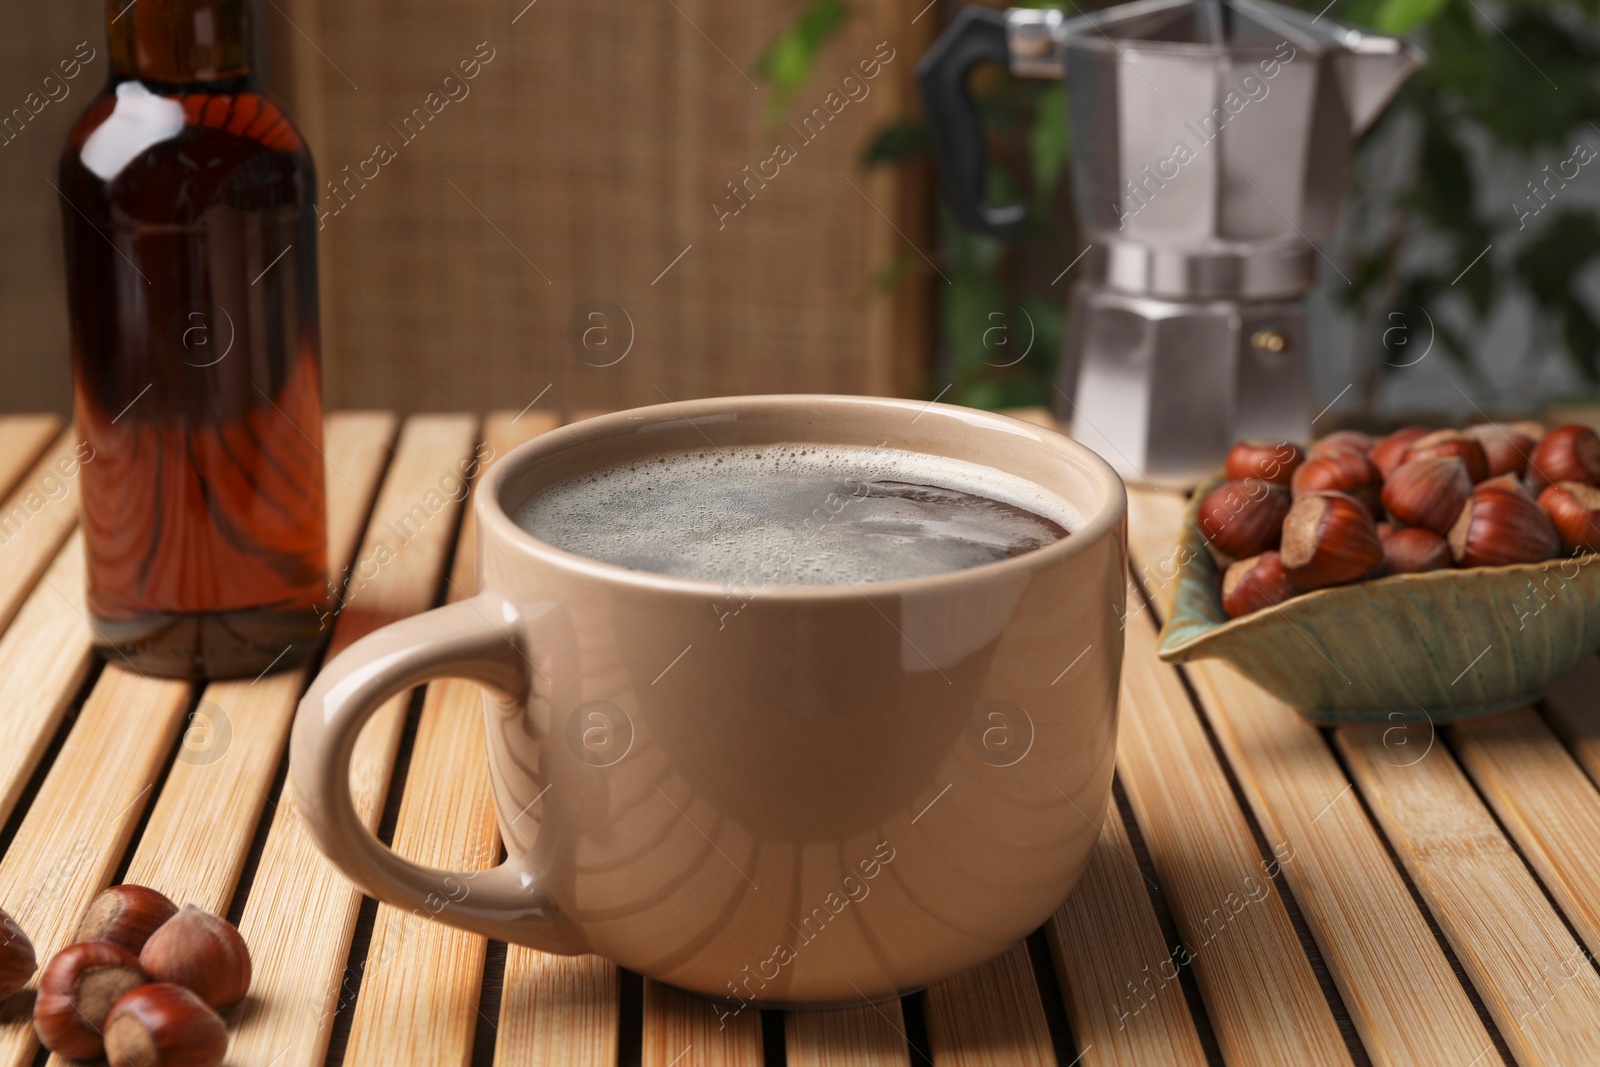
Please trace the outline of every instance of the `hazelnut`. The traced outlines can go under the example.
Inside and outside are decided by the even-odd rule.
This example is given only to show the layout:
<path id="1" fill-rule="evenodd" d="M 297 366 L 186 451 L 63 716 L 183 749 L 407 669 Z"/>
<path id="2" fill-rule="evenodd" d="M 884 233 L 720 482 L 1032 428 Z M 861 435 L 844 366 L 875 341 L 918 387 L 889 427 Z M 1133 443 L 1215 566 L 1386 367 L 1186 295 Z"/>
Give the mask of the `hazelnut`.
<path id="1" fill-rule="evenodd" d="M 1533 499 L 1522 493 L 1501 487 L 1480 485 L 1475 488 L 1448 535 L 1453 556 L 1460 567 L 1489 566 L 1536 562 L 1551 558 L 1560 551 L 1561 542 L 1550 518 Z"/>
<path id="2" fill-rule="evenodd" d="M 1455 456 L 1460 458 L 1465 465 L 1471 482 L 1475 484 L 1487 478 L 1490 472 L 1487 456 L 1481 443 L 1475 438 L 1456 430 L 1445 429 L 1433 432 L 1412 442 L 1405 454 L 1402 462 L 1438 456 Z"/>
<path id="3" fill-rule="evenodd" d="M 106 1019 L 104 1042 L 109 1067 L 218 1067 L 226 1054 L 228 1039 L 225 1024 L 219 1015 L 190 990 L 172 983 L 153 983 L 137 987 L 119 998 Z"/>
<path id="4" fill-rule="evenodd" d="M 103 1026 L 112 1007 L 124 993 L 149 981 L 133 955 L 109 942 L 86 942 L 69 946 L 51 959 L 41 974 L 34 1010 L 34 1027 L 41 1043 L 52 1051 L 70 1058 L 91 1058 L 101 1055 Z"/>
<path id="5" fill-rule="evenodd" d="M 1340 430 L 1329 434 L 1311 443 L 1308 457 L 1316 457 L 1331 451 L 1351 449 L 1366 455 L 1375 445 L 1371 436 L 1360 431 L 1350 430 Z"/>
<path id="6" fill-rule="evenodd" d="M 8 913 L 0 910 L 0 998 L 7 997 L 22 989 L 37 969 L 37 959 L 34 947 L 24 931 Z"/>
<path id="7" fill-rule="evenodd" d="M 1564 481 L 1573 481 L 1591 485 L 1600 484 L 1600 437 L 1590 428 L 1574 423 L 1553 428 L 1538 442 L 1529 460 L 1526 475 L 1531 491 L 1538 495 L 1549 485 Z"/>
<path id="8" fill-rule="evenodd" d="M 1535 495 L 1530 491 L 1526 483 L 1520 475 L 1509 473 L 1489 477 L 1478 484 L 1478 487 L 1496 487 L 1519 493 L 1531 499 L 1535 499 Z"/>
<path id="9" fill-rule="evenodd" d="M 1290 506 L 1289 492 L 1282 487 L 1254 479 L 1246 481 L 1225 483 L 1209 493 L 1201 505 L 1199 515 L 1202 533 L 1216 550 L 1228 557 L 1238 558 L 1254 556 L 1277 545 L 1282 521 Z"/>
<path id="10" fill-rule="evenodd" d="M 1229 618 L 1236 618 L 1280 603 L 1298 594 L 1300 590 L 1288 577 L 1282 566 L 1279 553 L 1275 551 L 1267 551 L 1253 558 L 1240 560 L 1229 566 L 1223 577 L 1221 592 L 1223 608 Z"/>
<path id="11" fill-rule="evenodd" d="M 143 947 L 150 934 L 174 915 L 178 909 L 170 899 L 155 890 L 136 885 L 116 885 L 107 889 L 97 896 L 87 909 L 73 938 L 73 942 L 106 941 L 137 954 Z"/>
<path id="12" fill-rule="evenodd" d="M 1314 589 L 1353 581 L 1367 574 L 1383 561 L 1383 551 L 1371 513 L 1353 497 L 1337 492 L 1316 492 L 1302 495 L 1294 503 L 1283 523 L 1280 559 L 1289 579 L 1301 588 Z"/>
<path id="13" fill-rule="evenodd" d="M 1304 452 L 1295 442 L 1241 441 L 1232 446 L 1226 459 L 1225 472 L 1229 481 L 1243 481 L 1253 479 L 1287 487 L 1294 470 L 1305 460 Z"/>
<path id="14" fill-rule="evenodd" d="M 1296 471 L 1291 479 L 1291 488 L 1296 497 L 1308 493 L 1332 491 L 1344 493 L 1356 498 L 1374 514 L 1378 512 L 1381 487 L 1381 474 L 1364 453 L 1345 448 L 1327 451 L 1307 459 Z"/>
<path id="15" fill-rule="evenodd" d="M 155 981 L 176 983 L 192 990 L 211 1007 L 224 1010 L 240 1002 L 247 993 L 251 978 L 251 963 L 248 949 L 236 928 L 224 920 L 193 905 L 187 905 L 150 936 L 139 956 L 140 967 Z"/>
<path id="16" fill-rule="evenodd" d="M 1488 462 L 1489 476 L 1493 477 L 1507 474 L 1522 475 L 1536 446 L 1535 439 L 1515 426 L 1490 423 L 1469 427 L 1466 433 L 1476 439 L 1483 448 Z"/>
<path id="17" fill-rule="evenodd" d="M 1562 481 L 1546 488 L 1538 498 L 1539 505 L 1549 516 L 1563 544 L 1567 549 L 1589 553 L 1600 552 L 1600 489 L 1578 482 Z"/>
<path id="18" fill-rule="evenodd" d="M 1454 566 L 1448 542 L 1443 536 L 1422 527 L 1408 527 L 1392 531 L 1380 537 L 1384 555 L 1384 573 L 1389 574 L 1417 573 L 1448 568 Z"/>
<path id="19" fill-rule="evenodd" d="M 1472 491 L 1472 483 L 1465 464 L 1459 457 L 1435 456 L 1430 458 L 1411 459 L 1396 467 L 1383 484 L 1381 498 L 1383 506 L 1390 516 L 1407 526 L 1425 528 L 1441 535 L 1447 533 Z"/>
<path id="20" fill-rule="evenodd" d="M 1411 443 L 1432 432 L 1431 428 L 1419 426 L 1409 426 L 1395 431 L 1376 442 L 1369 453 L 1369 458 L 1385 478 L 1404 460 L 1405 454 Z"/>

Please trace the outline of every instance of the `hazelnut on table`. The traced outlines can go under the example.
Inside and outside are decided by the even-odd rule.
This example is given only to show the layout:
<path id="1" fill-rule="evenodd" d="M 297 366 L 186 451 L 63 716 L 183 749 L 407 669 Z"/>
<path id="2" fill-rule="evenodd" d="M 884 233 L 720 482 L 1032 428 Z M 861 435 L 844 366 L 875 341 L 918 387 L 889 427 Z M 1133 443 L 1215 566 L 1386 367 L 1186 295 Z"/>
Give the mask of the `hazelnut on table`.
<path id="1" fill-rule="evenodd" d="M 86 911 L 73 938 L 73 942 L 105 941 L 119 946 L 132 953 L 138 954 L 152 933 L 176 914 L 179 909 L 169 898 L 155 890 L 132 884 L 120 884 L 108 888 L 97 896 Z"/>
<path id="2" fill-rule="evenodd" d="M 1421 426 L 1408 426 L 1394 432 L 1378 440 L 1369 453 L 1369 458 L 1378 469 L 1381 475 L 1386 478 L 1394 468 L 1404 461 L 1406 452 L 1412 442 L 1433 432 L 1430 428 Z"/>
<path id="3" fill-rule="evenodd" d="M 252 972 L 248 949 L 236 928 L 224 920 L 193 905 L 187 905 L 151 935 L 139 954 L 139 965 L 153 981 L 178 984 L 191 990 L 214 1009 L 225 1010 L 243 1000 L 249 988 Z"/>
<path id="4" fill-rule="evenodd" d="M 1526 475 L 1530 490 L 1537 495 L 1550 485 L 1563 481 L 1572 481 L 1590 485 L 1600 484 L 1600 437 L 1590 428 L 1574 423 L 1553 428 L 1537 444 L 1528 463 Z"/>
<path id="5" fill-rule="evenodd" d="M 1578 482 L 1562 481 L 1548 487 L 1539 495 L 1538 503 L 1550 517 L 1564 547 L 1570 550 L 1588 553 L 1600 552 L 1600 488 Z"/>
<path id="6" fill-rule="evenodd" d="M 7 997 L 22 989 L 37 969 L 37 959 L 34 947 L 24 931 L 8 913 L 0 910 L 0 997 Z"/>
<path id="7" fill-rule="evenodd" d="M 1354 497 L 1375 514 L 1379 508 L 1382 479 L 1378 470 L 1365 453 L 1349 449 L 1333 449 L 1312 456 L 1297 469 L 1291 480 L 1291 489 L 1296 498 L 1309 493 L 1335 491 Z"/>
<path id="8" fill-rule="evenodd" d="M 225 1024 L 219 1015 L 190 990 L 171 983 L 151 983 L 133 989 L 118 1000 L 106 1019 L 104 1038 L 108 1067 L 217 1067 L 225 1056 L 228 1042 Z"/>
<path id="9" fill-rule="evenodd" d="M 1562 543 L 1551 520 L 1539 504 L 1523 493 L 1499 486 L 1481 485 L 1475 488 L 1447 536 L 1458 567 L 1466 567 L 1538 562 L 1551 558 L 1559 552 Z"/>
<path id="10" fill-rule="evenodd" d="M 106 1018 L 121 995 L 149 982 L 134 956 L 123 949 L 107 942 L 86 942 L 69 946 L 51 959 L 41 975 L 34 1010 L 34 1028 L 42 1044 L 53 1052 L 72 1058 L 84 1059 L 99 1056 L 103 1050 L 102 1036 Z"/>
<path id="11" fill-rule="evenodd" d="M 1284 521 L 1280 551 L 1280 557 L 1288 577 L 1302 588 L 1313 589 L 1348 583 L 1367 575 L 1383 561 L 1383 550 L 1371 513 L 1356 499 L 1339 492 L 1317 492 L 1304 495 L 1297 499 Z"/>

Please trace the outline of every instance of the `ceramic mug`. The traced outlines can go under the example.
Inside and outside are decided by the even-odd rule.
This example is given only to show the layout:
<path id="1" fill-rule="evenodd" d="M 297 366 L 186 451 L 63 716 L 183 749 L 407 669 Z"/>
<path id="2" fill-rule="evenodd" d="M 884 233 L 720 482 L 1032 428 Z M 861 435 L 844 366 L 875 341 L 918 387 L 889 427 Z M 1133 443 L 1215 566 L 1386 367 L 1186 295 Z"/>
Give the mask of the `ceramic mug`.
<path id="1" fill-rule="evenodd" d="M 1086 448 L 1052 431 L 993 413 L 888 398 L 801 395 L 704 399 L 610 414 L 549 432 L 507 454 L 487 471 L 474 497 L 480 593 L 363 637 L 325 667 L 301 703 L 292 738 L 292 774 L 301 812 L 324 852 L 357 886 L 383 901 L 487 936 L 555 953 L 596 952 L 635 972 L 719 999 L 721 1014 L 758 1006 L 858 1003 L 919 988 L 998 955 L 1038 926 L 1065 898 L 1085 866 L 1109 801 L 1114 759 L 1126 565 L 1125 490 L 1110 466 Z M 971 461 L 1026 479 L 1064 499 L 1083 519 L 1067 538 L 1017 557 L 935 576 L 841 585 L 742 587 L 626 569 L 556 549 L 521 530 L 510 516 L 542 486 L 620 462 L 708 447 L 806 443 L 892 448 Z M 447 675 L 484 683 L 487 754 L 506 860 L 493 870 L 451 873 L 416 865 L 380 845 L 356 813 L 348 790 L 349 762 L 361 726 L 388 696 Z"/>

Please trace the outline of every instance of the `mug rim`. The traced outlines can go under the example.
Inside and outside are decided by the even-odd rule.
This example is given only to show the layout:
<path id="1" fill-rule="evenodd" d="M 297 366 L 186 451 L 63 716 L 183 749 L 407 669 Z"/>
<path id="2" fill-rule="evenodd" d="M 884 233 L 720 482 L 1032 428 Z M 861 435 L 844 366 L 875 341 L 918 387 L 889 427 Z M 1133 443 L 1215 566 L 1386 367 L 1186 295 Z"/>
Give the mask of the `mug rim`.
<path id="1" fill-rule="evenodd" d="M 814 601 L 869 594 L 895 595 L 945 591 L 1051 565 L 1090 550 L 1119 529 L 1127 513 L 1127 488 L 1112 466 L 1095 451 L 1055 430 L 992 411 L 961 406 L 886 397 L 833 394 L 760 394 L 696 399 L 630 408 L 564 424 L 517 446 L 492 462 L 475 491 L 473 504 L 480 539 L 493 531 L 500 539 L 555 567 L 591 578 L 651 591 L 715 597 L 727 594 L 727 582 L 635 570 L 558 548 L 521 528 L 500 503 L 504 482 L 537 457 L 636 429 L 640 419 L 651 418 L 662 425 L 693 423 L 699 418 L 764 408 L 872 408 L 946 417 L 993 432 L 1027 437 L 1076 461 L 1103 490 L 1102 502 L 1068 537 L 1014 557 L 934 574 L 859 583 L 772 583 L 755 586 L 754 597 L 765 600 Z M 1086 512 L 1077 501 L 1067 501 L 1073 507 Z"/>

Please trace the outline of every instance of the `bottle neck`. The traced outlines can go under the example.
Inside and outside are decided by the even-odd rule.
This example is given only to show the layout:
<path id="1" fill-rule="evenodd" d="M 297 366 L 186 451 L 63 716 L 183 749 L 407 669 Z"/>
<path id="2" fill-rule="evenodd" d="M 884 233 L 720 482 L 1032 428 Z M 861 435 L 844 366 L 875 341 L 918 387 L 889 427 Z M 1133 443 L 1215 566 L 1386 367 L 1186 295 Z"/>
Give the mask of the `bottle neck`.
<path id="1" fill-rule="evenodd" d="M 146 81 L 174 84 L 226 81 L 250 75 L 254 53 L 249 0 L 108 0 L 106 18 L 112 69 L 117 74 Z"/>

